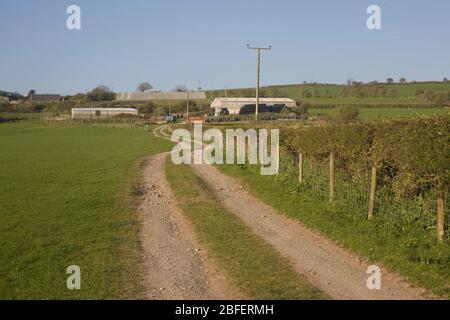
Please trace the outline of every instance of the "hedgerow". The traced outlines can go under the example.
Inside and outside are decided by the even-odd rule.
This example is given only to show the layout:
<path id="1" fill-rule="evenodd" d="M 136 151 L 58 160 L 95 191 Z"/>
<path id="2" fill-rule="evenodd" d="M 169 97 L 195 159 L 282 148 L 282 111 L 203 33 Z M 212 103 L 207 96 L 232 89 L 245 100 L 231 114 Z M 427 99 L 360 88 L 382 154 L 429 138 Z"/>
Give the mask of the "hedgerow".
<path id="1" fill-rule="evenodd" d="M 301 152 L 305 159 L 305 178 L 301 188 L 310 190 L 322 196 L 327 196 L 328 188 L 328 164 L 330 153 L 334 156 L 336 164 L 336 197 L 337 201 L 363 213 L 367 212 L 368 194 L 370 183 L 370 170 L 375 166 L 377 174 L 376 212 L 378 221 L 397 232 L 406 233 L 412 225 L 423 230 L 436 230 L 436 198 L 446 198 L 447 221 L 448 221 L 450 176 L 450 118 L 447 114 L 433 117 L 410 120 L 380 121 L 364 123 L 342 124 L 324 124 L 308 127 L 282 130 L 280 139 L 283 155 L 281 172 L 287 173 L 285 176 L 292 180 L 292 176 L 296 176 L 298 156 Z"/>
<path id="2" fill-rule="evenodd" d="M 421 191 L 433 188 L 448 189 L 450 178 L 450 116 L 444 115 L 440 116 L 410 120 L 380 121 L 370 123 L 342 124 L 327 124 L 299 129 L 287 129 L 282 132 L 282 145 L 294 156 L 300 153 L 318 158 L 328 157 L 331 152 L 346 164 L 346 169 L 349 174 L 354 174 L 363 168 L 378 166 L 384 174 L 388 175 L 394 187 L 396 194 L 400 197 L 408 195 L 417 196 Z"/>

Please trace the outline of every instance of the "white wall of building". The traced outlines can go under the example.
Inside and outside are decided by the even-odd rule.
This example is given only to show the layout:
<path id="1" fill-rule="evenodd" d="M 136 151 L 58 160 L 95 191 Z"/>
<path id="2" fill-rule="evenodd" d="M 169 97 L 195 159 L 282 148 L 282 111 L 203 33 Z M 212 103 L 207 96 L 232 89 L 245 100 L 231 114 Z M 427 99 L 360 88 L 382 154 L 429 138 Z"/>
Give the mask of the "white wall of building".
<path id="1" fill-rule="evenodd" d="M 211 108 L 215 109 L 215 115 L 220 115 L 220 110 L 225 108 L 229 110 L 229 114 L 238 114 L 240 110 L 244 105 L 251 104 L 256 104 L 256 98 L 216 98 L 211 104 Z M 288 98 L 260 98 L 260 104 L 272 105 L 275 104 L 284 104 L 288 107 L 295 107 L 297 103 L 293 100 Z"/>
<path id="2" fill-rule="evenodd" d="M 137 115 L 138 111 L 133 108 L 72 108 L 71 115 L 72 119 L 87 119 L 106 118 L 113 117 L 122 114 Z"/>

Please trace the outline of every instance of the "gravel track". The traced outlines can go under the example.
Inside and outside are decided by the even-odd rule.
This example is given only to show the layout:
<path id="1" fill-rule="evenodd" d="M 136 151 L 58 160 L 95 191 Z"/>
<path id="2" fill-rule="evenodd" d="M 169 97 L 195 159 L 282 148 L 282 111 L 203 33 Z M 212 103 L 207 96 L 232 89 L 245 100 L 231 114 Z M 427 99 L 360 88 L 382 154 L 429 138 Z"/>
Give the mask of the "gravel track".
<path id="1" fill-rule="evenodd" d="M 297 271 L 305 275 L 311 283 L 334 299 L 365 300 L 394 300 L 423 299 L 423 290 L 412 287 L 399 276 L 390 272 L 381 266 L 381 290 L 368 290 L 367 285 L 367 267 L 372 264 L 363 259 L 349 252 L 320 234 L 307 228 L 297 221 L 289 218 L 253 196 L 241 186 L 237 180 L 223 174 L 211 165 L 193 165 L 194 172 L 213 190 L 215 196 L 225 208 L 236 215 L 258 235 L 273 246 L 281 255 L 287 258 Z M 154 130 L 155 135 L 164 139 L 170 139 L 167 126 L 163 126 Z"/>
<path id="2" fill-rule="evenodd" d="M 214 264 L 200 245 L 193 228 L 176 205 L 175 200 L 166 179 L 164 169 L 164 162 L 167 154 L 159 154 L 147 159 L 143 165 L 144 191 L 145 197 L 139 209 L 139 217 L 141 224 L 140 238 L 143 254 L 144 278 L 144 285 L 147 299 L 169 299 L 173 300 L 184 299 L 191 300 L 214 299 L 233 299 L 241 297 L 239 292 L 229 284 L 221 272 Z"/>

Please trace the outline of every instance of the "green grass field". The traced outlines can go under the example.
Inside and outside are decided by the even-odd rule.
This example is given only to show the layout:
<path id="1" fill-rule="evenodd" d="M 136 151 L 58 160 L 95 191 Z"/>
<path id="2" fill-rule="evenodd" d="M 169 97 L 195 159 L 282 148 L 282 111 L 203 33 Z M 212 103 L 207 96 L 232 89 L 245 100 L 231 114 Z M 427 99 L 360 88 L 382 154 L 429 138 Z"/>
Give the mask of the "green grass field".
<path id="1" fill-rule="evenodd" d="M 323 84 L 319 83 L 317 84 L 298 84 L 278 85 L 266 86 L 262 87 L 262 90 L 267 89 L 275 89 L 279 91 L 282 96 L 293 98 L 297 98 L 301 96 L 302 91 L 306 89 L 313 93 L 316 89 L 322 96 L 326 92 L 333 96 L 340 96 L 347 85 L 339 84 Z M 414 83 L 401 84 L 397 83 L 393 84 L 378 84 L 380 85 L 384 85 L 390 90 L 394 89 L 397 90 L 399 98 L 415 98 L 415 94 L 417 90 L 429 90 L 439 92 L 450 90 L 450 82 L 418 82 Z M 226 93 L 230 96 L 236 96 L 255 88 L 244 88 L 240 89 L 236 88 L 237 89 L 228 89 Z M 225 96 L 224 90 L 214 90 L 208 92 L 209 97 Z M 325 100 L 333 100 L 333 98 Z"/>
<path id="2" fill-rule="evenodd" d="M 139 297 L 141 290 L 137 246 L 137 227 L 134 207 L 137 199 L 132 196 L 133 185 L 139 181 L 139 159 L 146 155 L 169 149 L 169 143 L 155 138 L 143 129 L 119 129 L 96 126 L 46 125 L 40 122 L 22 122 L 0 125 L 0 242 L 2 246 L 0 253 L 0 299 L 49 299 L 126 298 Z M 66 268 L 70 265 L 81 266 L 81 290 L 70 291 L 66 287 Z"/>
<path id="3" fill-rule="evenodd" d="M 439 114 L 450 114 L 450 109 L 446 108 L 358 108 L 361 120 L 387 119 L 400 118 L 415 118 L 423 116 L 429 116 Z M 312 108 L 308 110 L 309 116 L 321 116 L 330 114 L 334 108 Z"/>
<path id="4" fill-rule="evenodd" d="M 169 157 L 166 162 L 166 174 L 173 190 L 177 195 L 177 201 L 186 216 L 194 226 L 200 238 L 212 256 L 228 275 L 231 282 L 243 291 L 245 295 L 251 299 L 322 299 L 326 297 L 306 281 L 303 276 L 295 272 L 286 259 L 282 258 L 270 245 L 256 235 L 238 218 L 219 205 L 212 192 L 187 166 L 175 165 L 171 162 Z"/>
<path id="5" fill-rule="evenodd" d="M 343 93 L 345 89 L 349 89 L 349 86 L 336 84 L 300 84 L 280 85 L 266 86 L 261 88 L 261 95 L 267 97 L 286 97 L 308 103 L 314 108 L 331 108 L 341 106 L 347 106 L 381 108 L 430 108 L 434 104 L 425 98 L 416 96 L 416 90 L 431 91 L 437 93 L 450 91 L 450 82 L 418 82 L 402 84 L 382 84 L 372 85 L 364 84 L 363 88 L 369 95 L 363 98 L 351 97 L 344 97 Z M 228 89 L 226 95 L 224 90 L 215 90 L 207 92 L 210 99 L 227 96 L 232 97 L 253 97 L 255 93 L 254 88 L 238 88 L 236 89 Z M 386 97 L 372 97 L 370 92 L 373 92 L 377 86 L 385 86 L 387 93 Z M 307 89 L 312 95 L 312 97 L 304 97 L 303 94 Z M 395 96 L 389 96 L 393 91 L 397 92 Z"/>
<path id="6" fill-rule="evenodd" d="M 419 231 L 400 237 L 396 237 L 386 229 L 377 227 L 377 220 L 370 221 L 358 214 L 353 208 L 333 207 L 329 205 L 327 201 L 315 195 L 311 192 L 290 190 L 284 181 L 275 176 L 260 176 L 258 166 L 221 165 L 216 167 L 226 174 L 238 178 L 245 187 L 254 195 L 288 216 L 299 221 L 310 228 L 318 230 L 323 234 L 362 256 L 366 257 L 376 264 L 381 263 L 393 271 L 405 276 L 412 283 L 427 289 L 437 295 L 447 299 L 450 297 L 450 246 L 446 243 L 439 243 L 421 238 L 425 235 Z"/>
<path id="7" fill-rule="evenodd" d="M 364 98 L 346 97 L 336 97 L 332 98 L 297 98 L 301 100 L 308 103 L 312 106 L 318 106 L 323 108 L 328 106 L 333 107 L 344 105 L 360 106 L 365 107 L 383 107 L 396 108 L 400 107 L 403 108 L 407 107 L 414 108 L 426 107 L 426 108 L 430 107 L 430 102 L 426 101 L 426 100 L 413 97 L 403 98 L 374 98 L 368 97 Z"/>
<path id="8" fill-rule="evenodd" d="M 405 98 L 408 97 L 415 97 L 416 90 L 430 90 L 438 92 L 443 91 L 450 90 L 450 82 L 420 82 L 412 83 L 413 82 L 404 84 L 397 83 L 386 85 L 388 84 L 378 84 L 383 85 L 390 89 L 395 89 L 398 91 L 399 97 Z M 346 86 L 347 85 L 331 84 L 320 84 L 320 83 L 316 85 L 312 84 L 300 85 L 289 85 L 269 86 L 280 90 L 284 94 L 292 97 L 299 96 L 299 92 L 305 89 L 307 89 L 313 93 L 316 89 L 320 94 L 324 94 L 326 90 L 332 95 L 340 95 Z"/>

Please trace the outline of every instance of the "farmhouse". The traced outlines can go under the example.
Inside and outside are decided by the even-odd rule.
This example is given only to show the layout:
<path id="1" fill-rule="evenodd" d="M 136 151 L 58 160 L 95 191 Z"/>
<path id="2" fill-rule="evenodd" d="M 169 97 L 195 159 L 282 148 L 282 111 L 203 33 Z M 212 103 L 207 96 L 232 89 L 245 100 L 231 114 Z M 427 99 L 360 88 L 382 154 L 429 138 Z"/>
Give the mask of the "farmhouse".
<path id="1" fill-rule="evenodd" d="M 193 92 L 143 92 L 121 93 L 116 93 L 116 100 L 121 101 L 147 101 L 168 100 L 185 100 L 189 99 L 194 100 L 203 100 L 207 98 L 205 92 L 197 91 Z"/>
<path id="2" fill-rule="evenodd" d="M 244 107 L 249 110 L 253 108 L 254 110 L 256 103 L 256 98 L 217 98 L 211 103 L 211 108 L 214 109 L 216 116 L 220 115 L 229 114 L 239 114 Z M 291 107 L 295 107 L 297 103 L 293 100 L 288 98 L 260 98 L 259 105 L 260 112 L 263 113 L 264 112 L 262 109 L 267 106 Z"/>
<path id="3" fill-rule="evenodd" d="M 31 94 L 29 98 L 30 102 L 56 102 L 61 100 L 61 96 L 58 94 Z"/>
<path id="4" fill-rule="evenodd" d="M 137 116 L 137 110 L 133 108 L 71 108 L 71 115 L 72 119 L 88 119 L 107 118 L 116 116 L 121 115 L 132 115 Z"/>

